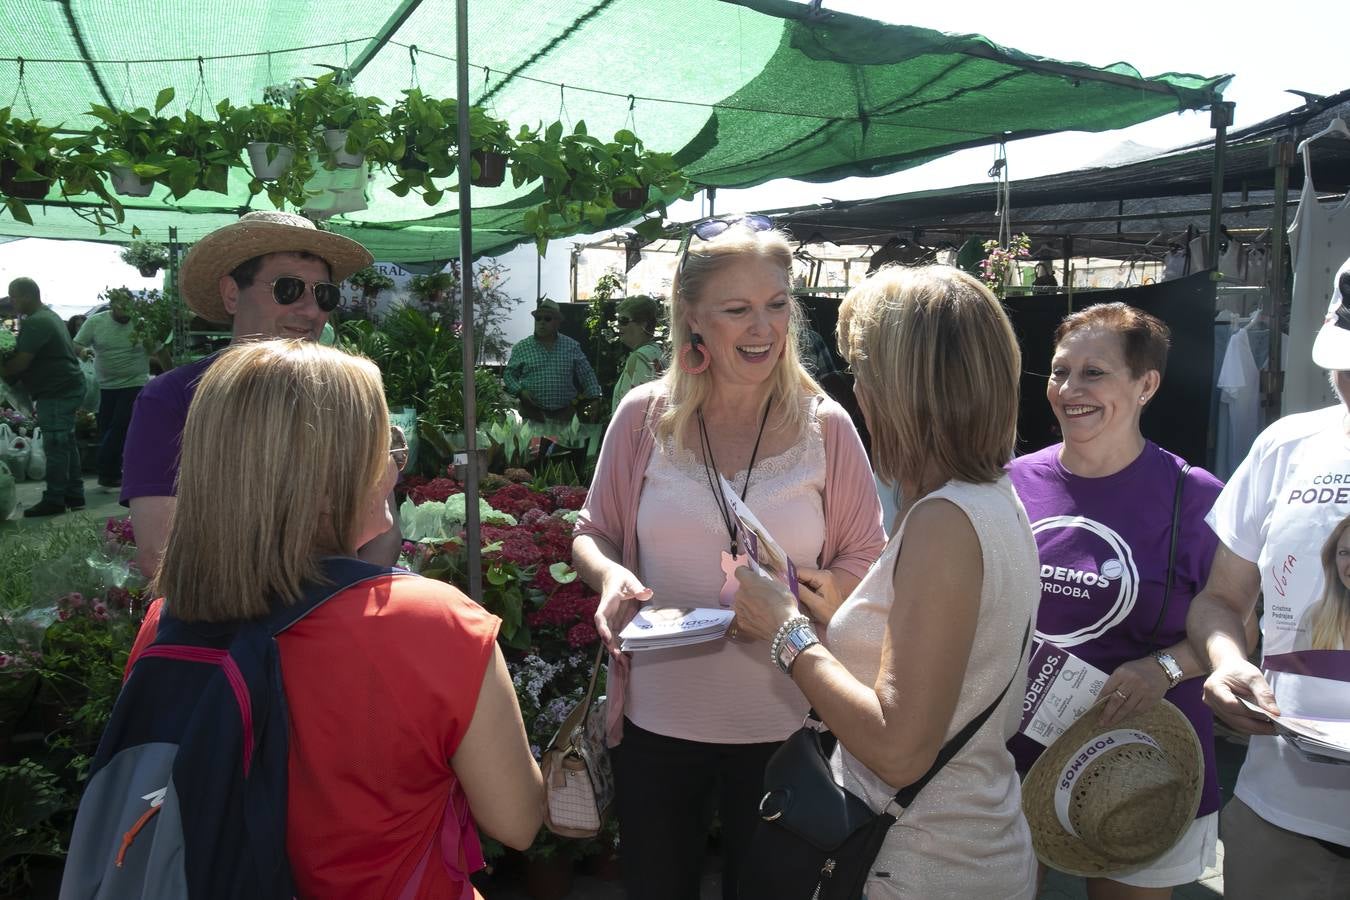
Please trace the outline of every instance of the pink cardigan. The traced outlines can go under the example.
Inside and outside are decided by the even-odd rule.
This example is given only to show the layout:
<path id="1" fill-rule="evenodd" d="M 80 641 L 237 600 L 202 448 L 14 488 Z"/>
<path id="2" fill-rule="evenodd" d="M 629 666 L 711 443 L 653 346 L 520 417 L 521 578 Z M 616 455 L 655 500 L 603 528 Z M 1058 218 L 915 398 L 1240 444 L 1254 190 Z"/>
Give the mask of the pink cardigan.
<path id="1" fill-rule="evenodd" d="M 646 424 L 657 420 L 664 408 L 664 382 L 658 380 L 632 389 L 620 403 L 606 433 L 589 493 L 576 522 L 575 536 L 587 535 L 602 538 L 621 550 L 623 566 L 636 573 L 638 563 L 637 514 L 647 465 L 655 446 L 654 429 Z M 816 414 L 823 425 L 826 462 L 824 499 L 825 539 L 818 567 L 841 569 L 861 580 L 886 545 L 881 508 L 869 462 L 850 416 L 833 399 L 821 398 Z M 607 690 L 607 740 L 612 747 L 621 741 L 626 679 L 610 668 Z"/>

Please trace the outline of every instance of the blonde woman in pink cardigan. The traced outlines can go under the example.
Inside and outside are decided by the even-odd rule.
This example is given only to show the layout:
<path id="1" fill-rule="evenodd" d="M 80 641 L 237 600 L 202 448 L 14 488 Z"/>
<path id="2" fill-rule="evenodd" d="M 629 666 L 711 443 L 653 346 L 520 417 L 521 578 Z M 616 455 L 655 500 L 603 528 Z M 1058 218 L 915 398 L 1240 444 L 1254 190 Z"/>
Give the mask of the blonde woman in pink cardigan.
<path id="1" fill-rule="evenodd" d="M 720 473 L 792 557 L 802 584 L 802 611 L 824 627 L 885 546 L 880 509 L 865 451 L 846 412 L 826 397 L 798 360 L 799 313 L 790 293 L 791 247 L 765 217 L 697 222 L 681 258 L 672 291 L 671 334 L 677 362 L 663 378 L 631 390 L 616 410 L 574 538 L 574 557 L 581 576 L 602 595 L 595 626 L 612 653 L 609 684 L 610 741 L 615 772 L 624 882 L 628 896 L 645 900 L 692 900 L 697 897 L 712 811 L 720 814 L 724 900 L 736 898 L 737 868 L 754 826 L 766 760 L 781 741 L 801 725 L 807 702 L 775 669 L 763 650 L 732 639 L 629 656 L 619 652 L 617 635 L 644 602 L 660 607 L 715 607 L 732 603 L 737 552 L 733 523 L 715 488 Z"/>

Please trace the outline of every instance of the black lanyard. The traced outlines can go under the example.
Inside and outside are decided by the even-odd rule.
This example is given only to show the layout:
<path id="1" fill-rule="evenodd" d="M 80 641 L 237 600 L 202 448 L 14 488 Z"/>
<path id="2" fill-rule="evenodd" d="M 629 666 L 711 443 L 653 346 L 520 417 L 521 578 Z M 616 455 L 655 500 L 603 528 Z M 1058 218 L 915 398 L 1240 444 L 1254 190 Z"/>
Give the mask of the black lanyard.
<path id="1" fill-rule="evenodd" d="M 737 533 L 737 523 L 734 511 L 727 502 L 713 474 L 717 466 L 701 409 L 697 413 L 701 441 L 702 459 L 709 485 L 728 533 L 730 544 L 730 552 L 733 557 L 739 555 L 736 537 Z M 771 400 L 766 405 L 748 467 L 744 484 L 739 496 L 742 501 L 745 500 L 771 405 Z"/>

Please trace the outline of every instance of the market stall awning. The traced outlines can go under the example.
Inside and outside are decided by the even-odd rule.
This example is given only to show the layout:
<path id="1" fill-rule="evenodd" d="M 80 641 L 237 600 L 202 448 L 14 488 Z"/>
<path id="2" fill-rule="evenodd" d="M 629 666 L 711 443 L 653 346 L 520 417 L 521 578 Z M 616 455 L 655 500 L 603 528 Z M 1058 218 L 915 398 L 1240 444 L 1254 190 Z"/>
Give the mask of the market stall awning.
<path id="1" fill-rule="evenodd" d="M 827 12 L 790 0 L 665 0 L 555 0 L 543 5 L 514 0 L 470 0 L 472 96 L 513 125 L 584 120 L 595 135 L 631 126 L 651 149 L 674 152 L 699 185 L 744 187 L 783 177 L 819 180 L 894 172 L 963 148 L 1063 130 L 1102 131 L 1210 104 L 1228 79 L 1172 73 L 1146 78 L 1123 62 L 1104 68 L 1040 58 L 1004 48 L 978 35 L 952 35 Z M 169 111 L 205 110 L 222 97 L 239 104 L 260 100 L 266 86 L 339 66 L 355 71 L 357 91 L 393 102 L 412 84 L 444 97 L 454 95 L 454 5 L 452 0 L 332 0 L 323 4 L 248 0 L 226 5 L 198 0 L 162 3 L 151 0 L 8 0 L 0 45 L 0 96 L 15 96 L 16 112 L 81 130 L 92 125 L 88 105 L 149 105 L 158 89 L 173 85 L 177 96 Z M 445 256 L 458 244 L 453 192 L 436 208 L 380 189 L 385 176 L 375 173 L 370 208 L 331 219 L 333 228 L 368 243 L 379 258 L 397 262 Z M 230 195 L 195 192 L 178 202 L 159 194 L 127 202 L 127 223 L 160 238 L 174 225 L 185 242 L 234 219 L 248 201 L 244 175 L 232 173 Z M 497 252 L 527 239 L 521 219 L 532 198 L 508 185 L 474 191 L 474 252 Z M 0 217 L 0 234 L 98 239 L 97 230 L 72 208 L 34 205 L 34 227 Z"/>

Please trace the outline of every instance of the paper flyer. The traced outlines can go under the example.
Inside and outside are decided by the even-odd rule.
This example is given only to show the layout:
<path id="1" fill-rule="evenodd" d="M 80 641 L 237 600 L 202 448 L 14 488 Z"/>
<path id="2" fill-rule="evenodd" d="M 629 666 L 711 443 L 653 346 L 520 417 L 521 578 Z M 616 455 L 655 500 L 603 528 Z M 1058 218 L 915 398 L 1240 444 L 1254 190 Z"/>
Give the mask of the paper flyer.
<path id="1" fill-rule="evenodd" d="M 795 567 L 786 553 L 740 498 L 727 480 L 719 474 L 719 483 L 725 500 L 738 522 L 738 536 L 742 551 L 747 554 L 751 568 L 755 571 L 777 578 L 787 585 L 794 597 L 801 601 Z"/>
<path id="2" fill-rule="evenodd" d="M 1271 721 L 1275 726 L 1277 733 L 1312 761 L 1350 766 L 1350 721 L 1344 720 L 1288 716 L 1274 716 L 1245 698 L 1238 698 L 1252 711 Z"/>
<path id="3" fill-rule="evenodd" d="M 1023 714 L 1019 732 L 1047 747 L 1094 704 L 1107 679 L 1107 674 L 1065 650 L 1045 641 L 1037 640 L 1033 644 L 1027 684 L 1022 705 Z"/>

